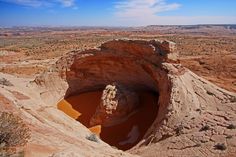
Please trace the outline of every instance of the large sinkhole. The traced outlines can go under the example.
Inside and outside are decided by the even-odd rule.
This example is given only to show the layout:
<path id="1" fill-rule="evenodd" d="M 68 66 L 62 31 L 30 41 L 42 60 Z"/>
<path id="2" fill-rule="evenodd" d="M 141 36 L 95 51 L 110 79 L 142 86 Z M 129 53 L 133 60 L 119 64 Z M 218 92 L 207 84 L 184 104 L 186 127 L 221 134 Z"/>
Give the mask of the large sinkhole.
<path id="1" fill-rule="evenodd" d="M 104 118 L 104 116 L 106 109 L 101 110 L 100 106 L 102 102 L 102 96 L 104 96 L 104 90 L 96 90 L 98 91 L 87 92 L 76 95 L 70 96 L 64 99 L 58 103 L 58 108 L 71 117 L 75 119 L 80 122 L 88 128 L 94 133 L 98 135 L 102 140 L 111 145 L 123 150 L 127 150 L 131 148 L 139 142 L 143 137 L 147 130 L 151 125 L 155 119 L 157 115 L 158 108 L 157 104 L 158 100 L 158 93 L 149 90 L 143 91 L 134 91 L 137 97 L 137 101 L 132 108 L 131 105 L 123 103 L 122 105 L 127 105 L 128 109 L 124 109 L 126 106 L 118 107 L 116 108 L 120 108 L 118 112 L 113 113 L 117 115 L 112 115 L 106 114 Z M 127 103 L 133 103 L 128 100 Z"/>
<path id="2" fill-rule="evenodd" d="M 61 91 L 58 95 L 65 97 L 57 104 L 58 109 L 80 122 L 103 140 L 110 145 L 122 150 L 126 150 L 130 149 L 153 134 L 150 128 L 158 126 L 159 121 L 163 119 L 165 112 L 166 104 L 168 103 L 170 90 L 167 73 L 162 67 L 162 57 L 159 55 L 162 50 L 157 48 L 154 49 L 156 43 L 151 42 L 141 41 L 136 42 L 128 41 L 112 41 L 104 45 L 98 50 L 89 50 L 82 52 L 68 55 L 68 56 L 59 60 L 56 64 L 56 68 L 57 73 L 50 74 L 51 81 L 48 81 L 50 85 L 58 86 L 63 85 L 57 88 Z M 56 81 L 59 75 L 61 81 Z M 67 64 L 65 69 L 65 62 Z"/>

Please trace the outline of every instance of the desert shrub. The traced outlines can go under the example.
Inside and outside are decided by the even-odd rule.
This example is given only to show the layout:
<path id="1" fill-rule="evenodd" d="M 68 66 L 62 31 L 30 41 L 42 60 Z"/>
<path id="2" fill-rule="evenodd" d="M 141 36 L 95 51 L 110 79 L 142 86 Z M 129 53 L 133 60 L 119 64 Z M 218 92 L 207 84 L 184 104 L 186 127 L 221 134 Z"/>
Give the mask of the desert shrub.
<path id="1" fill-rule="evenodd" d="M 215 145 L 214 148 L 218 150 L 221 150 L 222 151 L 227 149 L 226 145 L 223 143 L 219 143 Z"/>
<path id="2" fill-rule="evenodd" d="M 206 131 L 210 129 L 210 126 L 209 125 L 205 125 L 199 130 L 202 131 Z"/>
<path id="3" fill-rule="evenodd" d="M 226 139 L 232 139 L 234 137 L 232 135 L 228 135 L 227 134 Z"/>
<path id="4" fill-rule="evenodd" d="M 201 112 L 201 109 L 197 108 L 199 109 L 196 109 L 197 112 Z"/>
<path id="5" fill-rule="evenodd" d="M 95 135 L 97 134 L 92 134 L 88 136 L 87 135 L 86 139 L 94 142 L 99 142 L 99 140 L 97 136 Z"/>
<path id="6" fill-rule="evenodd" d="M 184 128 L 182 124 L 178 126 L 177 126 L 175 130 L 177 136 L 181 135 L 182 133 L 183 135 L 183 130 Z"/>
<path id="7" fill-rule="evenodd" d="M 230 96 L 230 100 L 233 104 L 233 102 L 236 102 L 236 97 L 232 96 L 231 98 Z"/>
<path id="8" fill-rule="evenodd" d="M 236 125 L 232 124 L 231 124 L 227 126 L 227 129 L 236 129 Z"/>
<path id="9" fill-rule="evenodd" d="M 213 92 L 207 91 L 207 94 L 212 96 L 213 95 L 215 94 L 211 93 Z M 205 67 L 208 68 L 210 67 Z M 210 70 L 212 69 L 207 69 Z"/>
<path id="10" fill-rule="evenodd" d="M 23 121 L 19 116 L 15 115 L 12 113 L 7 112 L 4 112 L 0 113 L 0 155 L 5 151 L 14 150 L 14 148 L 24 146 L 28 141 L 30 137 L 30 131 L 26 124 Z"/>
<path id="11" fill-rule="evenodd" d="M 9 86 L 13 86 L 13 84 L 8 80 L 4 78 L 0 78 L 0 84 L 2 85 Z"/>

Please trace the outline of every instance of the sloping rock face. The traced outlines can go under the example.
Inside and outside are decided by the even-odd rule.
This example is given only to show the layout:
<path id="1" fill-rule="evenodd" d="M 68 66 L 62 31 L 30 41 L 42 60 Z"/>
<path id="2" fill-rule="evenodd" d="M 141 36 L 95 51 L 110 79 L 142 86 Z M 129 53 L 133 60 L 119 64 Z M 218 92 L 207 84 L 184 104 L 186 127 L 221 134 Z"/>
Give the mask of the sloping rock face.
<path id="1" fill-rule="evenodd" d="M 8 77 L 15 88 L 15 90 L 31 98 L 29 101 L 19 101 L 7 91 L 14 87 L 6 87 L 0 93 L 7 97 L 7 101 L 17 102 L 17 105 L 22 107 L 21 110 L 22 117 L 30 124 L 32 131 L 32 138 L 28 145 L 31 149 L 26 151 L 32 154 L 32 149 L 47 151 L 48 156 L 64 156 L 76 153 L 77 156 L 131 156 L 135 155 L 151 157 L 156 156 L 232 156 L 236 155 L 236 129 L 234 129 L 236 124 L 236 94 L 224 90 L 201 78 L 179 64 L 177 59 L 178 55 L 175 50 L 175 44 L 167 41 L 146 41 L 114 40 L 103 44 L 97 49 L 88 50 L 83 52 L 71 52 L 57 61 L 57 63 L 26 86 L 23 80 Z M 138 143 L 132 148 L 125 153 L 111 147 L 99 140 L 98 143 L 86 140 L 86 136 L 90 133 L 88 129 L 76 121 L 67 116 L 56 108 L 57 103 L 64 98 L 86 92 L 107 89 L 114 81 L 129 91 L 151 91 L 157 93 L 158 101 L 156 104 L 158 111 L 156 117 Z M 129 103 L 126 115 L 120 114 L 114 117 L 110 115 L 110 119 L 115 117 L 126 116 L 135 108 L 135 103 Z M 94 117 L 101 117 L 109 113 L 105 108 L 101 114 L 95 114 Z M 118 100 L 105 96 L 111 92 L 106 91 L 104 99 L 112 102 Z M 97 107 L 97 112 L 101 111 L 102 106 L 106 106 L 103 102 Z M 99 123 L 107 123 L 102 117 Z M 120 95 L 131 100 L 136 98 L 127 98 L 130 96 Z M 144 120 L 139 123 L 146 123 Z"/>

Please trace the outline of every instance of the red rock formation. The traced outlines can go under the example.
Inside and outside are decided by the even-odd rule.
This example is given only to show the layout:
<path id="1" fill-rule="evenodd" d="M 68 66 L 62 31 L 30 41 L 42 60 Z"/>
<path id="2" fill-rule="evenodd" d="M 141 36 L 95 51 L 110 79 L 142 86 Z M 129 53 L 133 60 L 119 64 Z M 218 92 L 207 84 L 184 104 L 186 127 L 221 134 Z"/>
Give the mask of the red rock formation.
<path id="1" fill-rule="evenodd" d="M 90 125 L 93 126 L 95 125 L 110 126 L 116 125 L 126 120 L 135 112 L 138 107 L 138 95 L 133 91 L 131 91 L 127 89 L 121 85 L 113 83 L 115 84 L 111 85 L 107 85 L 105 89 L 103 90 L 103 94 L 101 98 L 101 102 L 99 106 L 98 106 L 94 115 L 91 119 L 90 121 Z"/>
<path id="2" fill-rule="evenodd" d="M 2 88 L 1 93 L 12 102 L 17 102 L 13 105 L 21 106 L 22 115 L 30 125 L 32 130 L 32 137 L 26 152 L 30 152 L 30 148 L 41 148 L 47 152 L 41 153 L 50 156 L 64 156 L 69 155 L 73 156 L 75 152 L 82 156 L 133 156 L 128 153 L 143 156 L 204 156 L 216 156 L 220 153 L 223 156 L 233 156 L 236 152 L 236 130 L 232 129 L 236 122 L 236 94 L 224 90 L 201 78 L 179 64 L 174 49 L 175 44 L 167 41 L 162 42 L 158 41 L 146 41 L 114 40 L 101 45 L 100 49 L 94 49 L 81 52 L 74 51 L 67 54 L 60 59 L 47 71 L 36 78 L 35 81 L 28 85 L 19 78 L 8 78 L 14 86 Z M 62 99 L 66 99 L 71 96 L 93 91 L 101 91 L 114 81 L 128 89 L 140 93 L 147 91 L 152 92 L 156 98 L 154 104 L 147 108 L 142 108 L 136 118 L 132 119 L 126 123 L 121 123 L 110 128 L 102 128 L 101 137 L 112 144 L 118 144 L 123 145 L 131 143 L 136 145 L 126 153 L 120 151 L 109 146 L 93 136 L 86 137 L 90 134 L 88 129 L 56 108 L 58 102 Z M 14 91 L 19 92 L 32 99 L 29 100 L 16 101 L 9 91 L 14 87 Z M 223 150 L 217 149 L 220 143 L 224 143 L 227 149 Z M 151 119 L 147 114 L 143 115 L 146 111 L 150 113 L 155 108 Z M 115 135 L 128 138 L 120 142 Z M 136 133 L 140 131 L 142 127 L 143 135 L 137 138 Z M 117 126 L 131 129 L 116 129 Z M 140 99 L 139 102 L 146 101 L 151 99 Z M 139 126 L 129 126 L 135 122 Z M 115 130 L 119 130 L 120 134 L 116 134 Z M 34 153 L 39 151 L 32 149 Z M 134 139 L 138 140 L 133 143 Z"/>

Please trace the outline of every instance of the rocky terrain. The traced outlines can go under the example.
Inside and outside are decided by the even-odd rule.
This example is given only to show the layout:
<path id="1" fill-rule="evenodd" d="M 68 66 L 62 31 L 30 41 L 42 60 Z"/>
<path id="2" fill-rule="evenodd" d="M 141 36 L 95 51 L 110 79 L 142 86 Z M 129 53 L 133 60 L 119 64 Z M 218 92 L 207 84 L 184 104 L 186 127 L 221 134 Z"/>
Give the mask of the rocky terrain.
<path id="1" fill-rule="evenodd" d="M 1 51 L 0 58 L 1 62 L 0 85 L 0 108 L 2 112 L 12 113 L 22 119 L 28 129 L 21 131 L 24 136 L 30 129 L 30 135 L 23 146 L 17 141 L 20 146 L 10 145 L 17 148 L 16 153 L 26 156 L 143 156 L 236 156 L 236 109 L 235 76 L 235 37 L 233 33 L 216 38 L 215 34 L 204 36 L 181 35 L 177 33 L 170 35 L 152 35 L 148 29 L 144 32 L 135 30 L 80 30 L 79 34 L 87 34 L 78 37 L 77 30 L 63 31 L 55 31 L 43 32 L 39 35 L 32 32 L 21 37 L 9 34 L 1 38 Z M 22 47 L 23 38 L 30 42 L 37 39 L 42 45 L 37 42 L 32 48 Z M 11 142 L 5 138 L 0 147 L 3 148 Z M 53 33 L 50 40 L 45 42 L 45 35 Z M 63 39 L 63 44 L 54 44 L 49 42 L 61 43 Z M 82 43 L 85 47 L 81 46 L 78 40 Z M 126 37 L 130 39 L 117 39 Z M 1 133 L 0 137 L 6 137 Z M 86 38 L 89 33 L 91 37 Z M 50 45 L 55 47 L 50 49 Z"/>
<path id="2" fill-rule="evenodd" d="M 236 62 L 235 56 L 236 52 L 236 32 L 235 25 L 199 25 L 195 26 L 150 26 L 138 28 L 100 28 L 96 27 L 88 28 L 84 27 L 78 28 L 33 28 L 29 27 L 5 29 L 4 28 L 0 29 L 0 71 L 5 73 L 17 75 L 18 76 L 31 77 L 43 71 L 49 67 L 48 65 L 52 64 L 62 55 L 74 50 L 82 51 L 86 49 L 99 47 L 102 43 L 110 40 L 127 38 L 132 39 L 142 39 L 151 40 L 156 39 L 173 41 L 178 45 L 177 48 L 179 52 L 179 58 L 182 64 L 200 76 L 227 90 L 235 92 L 236 88 L 235 80 Z"/>

